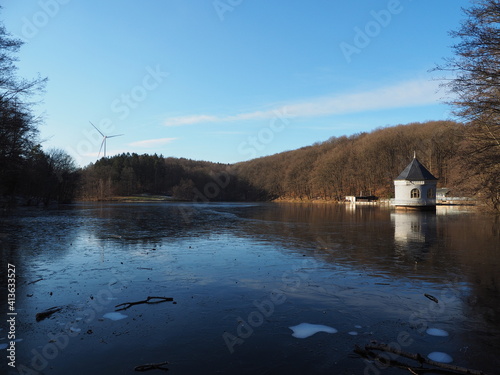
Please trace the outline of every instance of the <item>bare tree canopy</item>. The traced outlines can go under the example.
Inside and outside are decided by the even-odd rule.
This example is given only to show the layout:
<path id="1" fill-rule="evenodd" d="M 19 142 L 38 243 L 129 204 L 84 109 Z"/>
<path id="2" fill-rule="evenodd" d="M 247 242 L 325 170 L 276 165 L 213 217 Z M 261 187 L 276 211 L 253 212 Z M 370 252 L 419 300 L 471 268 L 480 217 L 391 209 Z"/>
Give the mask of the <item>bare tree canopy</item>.
<path id="1" fill-rule="evenodd" d="M 16 75 L 17 68 L 15 64 L 18 60 L 16 55 L 23 43 L 21 40 L 14 38 L 10 35 L 2 24 L 0 24 L 0 100 L 5 101 L 18 100 L 22 97 L 29 96 L 39 91 L 43 91 L 47 79 L 39 77 L 30 80 L 21 78 Z"/>
<path id="2" fill-rule="evenodd" d="M 20 201 L 29 204 L 48 203 L 52 201 L 66 202 L 71 201 L 77 188 L 78 178 L 78 173 L 71 157 L 62 150 L 52 150 L 48 154 L 43 152 L 37 138 L 39 120 L 33 114 L 32 104 L 29 100 L 33 95 L 43 90 L 47 79 L 38 77 L 30 80 L 19 77 L 16 70 L 17 54 L 23 43 L 10 35 L 0 23 L 0 206 Z"/>
<path id="3" fill-rule="evenodd" d="M 463 118 L 468 125 L 468 131 L 462 149 L 468 173 L 463 174 L 465 178 L 476 185 L 477 193 L 490 200 L 496 210 L 500 209 L 500 51 L 500 0 L 476 0 L 471 8 L 464 10 L 466 17 L 457 31 L 452 31 L 451 35 L 460 41 L 452 47 L 455 57 L 445 60 L 444 66 L 439 66 L 437 70 L 451 72 L 452 78 L 444 84 L 448 89 L 452 98 L 450 102 L 455 108 L 455 114 Z"/>

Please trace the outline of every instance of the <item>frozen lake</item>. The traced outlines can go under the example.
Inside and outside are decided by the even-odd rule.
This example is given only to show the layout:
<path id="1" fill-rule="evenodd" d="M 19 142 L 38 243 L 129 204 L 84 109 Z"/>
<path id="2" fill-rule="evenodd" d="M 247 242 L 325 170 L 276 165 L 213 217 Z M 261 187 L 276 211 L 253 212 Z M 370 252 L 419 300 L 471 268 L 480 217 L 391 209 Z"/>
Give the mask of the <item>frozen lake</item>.
<path id="1" fill-rule="evenodd" d="M 496 373 L 500 367 L 500 220 L 477 212 L 441 207 L 435 212 L 398 212 L 384 208 L 364 206 L 281 204 L 239 204 L 138 203 L 132 204 L 78 204 L 48 210 L 21 209 L 13 216 L 0 216 L 1 316 L 7 316 L 7 263 L 16 266 L 16 370 L 6 365 L 8 319 L 0 319 L 1 374 L 136 374 L 135 366 L 166 361 L 171 374 L 405 374 L 409 371 L 378 368 L 352 353 L 354 348 L 374 341 L 399 344 L 403 350 L 434 357 L 454 364 Z M 138 304 L 117 312 L 114 305 L 145 300 L 150 296 L 174 298 L 158 304 Z M 53 306 L 62 309 L 37 323 L 35 315 Z"/>

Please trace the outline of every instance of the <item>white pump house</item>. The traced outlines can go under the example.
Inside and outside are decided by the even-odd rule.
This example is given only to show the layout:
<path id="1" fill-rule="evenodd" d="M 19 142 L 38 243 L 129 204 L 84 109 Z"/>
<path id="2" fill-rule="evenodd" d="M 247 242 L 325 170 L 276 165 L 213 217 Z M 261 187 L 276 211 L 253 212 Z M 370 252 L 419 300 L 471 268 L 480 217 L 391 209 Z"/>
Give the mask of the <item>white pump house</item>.
<path id="1" fill-rule="evenodd" d="M 397 207 L 414 208 L 436 208 L 436 190 L 437 180 L 417 159 L 415 154 L 412 161 L 394 181 L 395 189 L 395 198 L 392 204 Z"/>

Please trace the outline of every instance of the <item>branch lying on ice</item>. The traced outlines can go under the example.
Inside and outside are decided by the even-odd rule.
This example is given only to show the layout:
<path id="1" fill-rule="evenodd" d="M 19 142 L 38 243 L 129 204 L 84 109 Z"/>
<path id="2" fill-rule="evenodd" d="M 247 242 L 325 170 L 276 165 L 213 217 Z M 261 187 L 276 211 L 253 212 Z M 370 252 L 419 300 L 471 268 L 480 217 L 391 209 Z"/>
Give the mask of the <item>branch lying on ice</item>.
<path id="1" fill-rule="evenodd" d="M 59 307 L 55 306 L 57 307 L 52 307 L 42 312 L 38 313 L 37 313 L 35 317 L 37 322 L 39 322 L 47 318 L 53 314 L 63 309 L 61 308 L 63 307 Z"/>
<path id="2" fill-rule="evenodd" d="M 117 308 L 121 306 L 125 306 L 115 310 L 118 311 L 125 310 L 135 305 L 144 304 L 155 304 L 164 302 L 173 301 L 173 298 L 167 297 L 158 297 L 148 296 L 146 300 L 143 300 L 135 302 L 127 302 L 116 305 L 115 308 Z"/>
<path id="3" fill-rule="evenodd" d="M 168 369 L 169 368 L 163 367 L 169 363 L 166 361 L 164 362 L 158 363 L 154 363 L 137 366 L 133 369 L 136 371 L 145 372 L 145 371 L 154 370 L 154 369 L 159 370 L 168 371 Z"/>
<path id="4" fill-rule="evenodd" d="M 402 351 L 384 344 L 372 343 L 362 348 L 356 345 L 354 352 L 365 358 L 378 361 L 384 365 L 396 367 L 408 370 L 412 374 L 432 373 L 455 374 L 489 375 L 479 370 L 470 369 L 454 365 L 433 361 L 417 353 L 411 353 Z M 381 356 L 380 354 L 373 352 L 374 350 L 391 353 L 419 362 L 420 366 L 412 366 L 402 362 L 392 359 L 387 356 Z M 438 368 L 426 368 L 422 367 L 423 363 Z"/>

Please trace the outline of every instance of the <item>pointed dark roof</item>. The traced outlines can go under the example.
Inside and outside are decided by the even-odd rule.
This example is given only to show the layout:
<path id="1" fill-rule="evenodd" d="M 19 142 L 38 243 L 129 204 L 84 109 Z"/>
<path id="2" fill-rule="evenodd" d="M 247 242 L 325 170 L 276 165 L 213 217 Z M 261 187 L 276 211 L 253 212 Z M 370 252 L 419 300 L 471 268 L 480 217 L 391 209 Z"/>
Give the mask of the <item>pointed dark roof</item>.
<path id="1" fill-rule="evenodd" d="M 437 180 L 437 178 L 430 173 L 415 157 L 412 161 L 395 180 L 408 180 L 412 181 L 431 180 Z"/>

